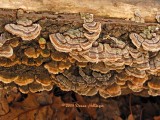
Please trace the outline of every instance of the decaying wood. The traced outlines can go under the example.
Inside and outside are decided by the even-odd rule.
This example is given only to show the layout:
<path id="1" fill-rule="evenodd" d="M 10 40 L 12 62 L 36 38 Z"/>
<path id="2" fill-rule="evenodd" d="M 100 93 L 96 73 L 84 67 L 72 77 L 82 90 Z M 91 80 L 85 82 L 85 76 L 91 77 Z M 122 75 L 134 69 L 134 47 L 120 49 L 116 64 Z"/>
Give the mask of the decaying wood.
<path id="1" fill-rule="evenodd" d="M 147 1 L 137 0 L 132 1 L 130 0 L 85 0 L 80 0 L 82 1 L 76 0 L 57 0 L 59 1 L 51 0 L 27 0 L 23 1 L 19 0 L 11 0 L 13 1 L 7 0 L 1 0 L 0 2 L 1 8 L 12 9 L 17 9 L 21 8 L 30 11 L 49 11 L 58 12 L 63 13 L 61 12 L 70 13 L 87 12 L 92 13 L 96 15 L 108 17 L 125 18 L 132 18 L 134 15 L 135 11 L 139 11 L 140 13 L 146 20 L 150 21 L 154 21 L 156 20 L 152 17 L 160 10 L 160 1 L 158 0 L 145 0 Z"/>

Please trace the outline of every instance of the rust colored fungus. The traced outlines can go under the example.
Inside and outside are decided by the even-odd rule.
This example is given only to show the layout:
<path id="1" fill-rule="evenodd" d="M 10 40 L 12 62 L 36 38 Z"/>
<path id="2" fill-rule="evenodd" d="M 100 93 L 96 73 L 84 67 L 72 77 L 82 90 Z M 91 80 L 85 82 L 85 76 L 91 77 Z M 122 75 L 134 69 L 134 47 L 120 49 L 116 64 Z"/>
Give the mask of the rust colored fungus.
<path id="1" fill-rule="evenodd" d="M 45 64 L 44 67 L 44 68 L 48 70 L 49 73 L 56 74 L 63 72 L 65 69 L 69 69 L 71 65 L 72 64 L 68 61 L 66 62 L 62 62 L 52 61 L 50 62 Z"/>
<path id="2" fill-rule="evenodd" d="M 24 51 L 24 54 L 29 58 L 38 58 L 40 54 L 38 51 L 39 50 L 34 49 L 36 48 L 30 47 L 28 49 L 27 47 Z"/>
<path id="3" fill-rule="evenodd" d="M 160 81 L 159 77 L 153 77 L 155 78 L 151 79 L 152 80 L 148 82 L 149 91 L 148 92 L 149 95 L 156 96 L 160 95 Z"/>
<path id="4" fill-rule="evenodd" d="M 12 56 L 13 54 L 13 48 L 10 46 L 3 46 L 1 47 L 0 48 L 0 57 L 4 57 L 8 58 Z"/>
<path id="5" fill-rule="evenodd" d="M 100 89 L 99 94 L 103 97 L 105 98 L 118 96 L 121 95 L 121 90 L 120 86 L 116 85 L 118 84 L 114 84 L 110 86 L 105 89 L 104 90 Z"/>
<path id="6" fill-rule="evenodd" d="M 32 26 L 30 20 L 26 21 L 28 20 L 25 21 L 17 22 L 17 24 L 9 24 L 5 25 L 5 30 L 13 34 L 14 35 L 15 35 L 22 38 L 22 40 L 26 40 L 27 41 L 32 40 L 38 37 L 42 28 L 41 27 L 39 24 L 32 24 Z"/>

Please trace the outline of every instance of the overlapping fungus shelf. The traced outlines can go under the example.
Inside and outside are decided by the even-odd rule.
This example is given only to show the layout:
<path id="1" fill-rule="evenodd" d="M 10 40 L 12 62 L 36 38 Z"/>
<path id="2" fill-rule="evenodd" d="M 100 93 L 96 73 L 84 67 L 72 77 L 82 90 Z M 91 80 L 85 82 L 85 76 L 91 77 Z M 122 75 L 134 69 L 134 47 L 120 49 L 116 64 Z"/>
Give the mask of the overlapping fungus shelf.
<path id="1" fill-rule="evenodd" d="M 87 14 L 82 16 L 77 14 L 54 14 L 32 13 L 22 12 L 17 9 L 17 15 L 12 15 L 10 20 L 3 18 L 4 26 L 0 26 L 2 30 L 0 38 L 0 81 L 5 84 L 8 85 L 12 84 L 18 88 L 20 92 L 24 93 L 44 91 L 51 91 L 54 85 L 56 85 L 65 91 L 73 91 L 81 95 L 90 96 L 98 94 L 105 98 L 119 96 L 124 94 L 133 93 L 140 95 L 150 95 L 155 96 L 160 95 L 160 31 L 159 16 L 154 16 L 158 23 L 147 23 L 142 19 L 139 20 L 142 22 L 119 20 L 111 19 L 101 20 L 97 15 L 98 19 L 94 19 L 93 14 Z"/>

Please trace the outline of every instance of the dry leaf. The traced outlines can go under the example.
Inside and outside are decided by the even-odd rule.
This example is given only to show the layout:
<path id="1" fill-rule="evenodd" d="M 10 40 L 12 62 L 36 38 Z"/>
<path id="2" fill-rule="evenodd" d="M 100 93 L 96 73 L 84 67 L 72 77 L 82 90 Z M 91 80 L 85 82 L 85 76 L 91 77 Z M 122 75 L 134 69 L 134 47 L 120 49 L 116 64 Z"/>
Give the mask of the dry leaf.
<path id="1" fill-rule="evenodd" d="M 128 116 L 128 120 L 135 120 L 133 114 L 131 114 Z"/>
<path id="2" fill-rule="evenodd" d="M 154 116 L 154 120 L 160 120 L 160 116 Z"/>

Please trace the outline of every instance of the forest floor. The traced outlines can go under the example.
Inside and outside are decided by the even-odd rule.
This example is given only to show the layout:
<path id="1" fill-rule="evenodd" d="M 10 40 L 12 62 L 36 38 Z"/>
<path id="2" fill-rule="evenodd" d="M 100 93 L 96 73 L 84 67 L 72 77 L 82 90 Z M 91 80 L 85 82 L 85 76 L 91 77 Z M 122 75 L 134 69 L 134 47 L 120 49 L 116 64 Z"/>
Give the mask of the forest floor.
<path id="1" fill-rule="evenodd" d="M 31 93 L 27 94 L 23 94 L 19 93 L 15 87 L 9 90 L 5 89 L 1 89 L 0 112 L 0 120 L 160 120 L 160 97 L 142 97 L 131 94 L 118 97 L 105 99 L 98 95 L 90 97 L 82 96 L 77 94 L 73 92 L 62 92 L 59 88 L 55 87 L 52 91 L 48 92 Z"/>

